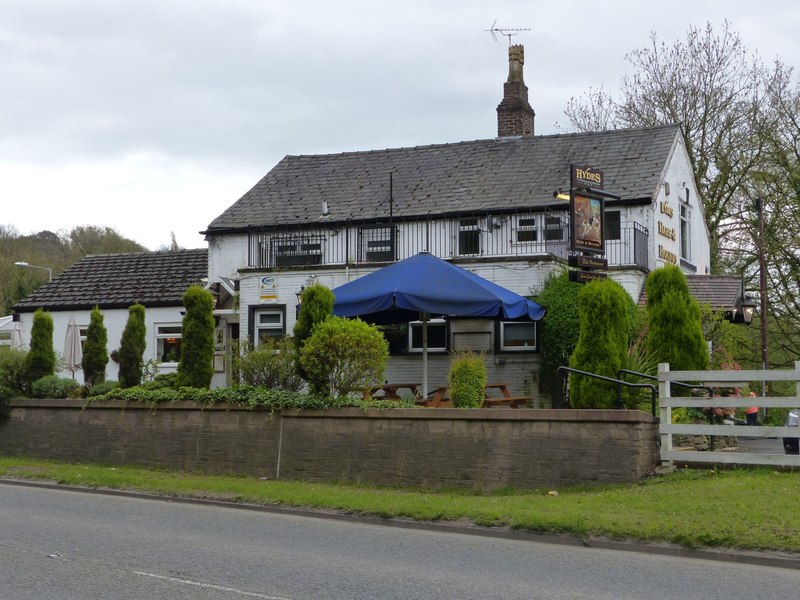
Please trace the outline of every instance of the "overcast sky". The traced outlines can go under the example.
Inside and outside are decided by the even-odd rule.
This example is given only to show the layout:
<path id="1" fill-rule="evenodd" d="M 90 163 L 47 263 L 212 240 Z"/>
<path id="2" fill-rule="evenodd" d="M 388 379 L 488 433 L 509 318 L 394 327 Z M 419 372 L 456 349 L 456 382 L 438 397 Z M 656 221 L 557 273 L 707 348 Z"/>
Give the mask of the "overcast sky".
<path id="1" fill-rule="evenodd" d="M 536 134 L 556 133 L 568 99 L 602 85 L 613 93 L 626 70 L 625 54 L 648 45 L 651 31 L 668 44 L 684 38 L 689 26 L 711 23 L 718 31 L 726 18 L 748 47 L 768 61 L 777 56 L 800 71 L 800 3 L 795 0 L 672 0 L 668 2 L 563 0 L 316 1 L 282 0 L 0 0 L 0 221 L 24 234 L 46 230 L 61 232 L 78 225 L 108 226 L 152 249 L 169 244 L 172 231 L 183 248 L 204 247 L 201 231 L 288 154 L 331 153 L 491 138 L 496 135 L 496 111 L 508 69 L 506 37 L 493 41 L 489 27 L 528 28 L 512 40 L 525 45 L 525 79 L 536 116 Z"/>

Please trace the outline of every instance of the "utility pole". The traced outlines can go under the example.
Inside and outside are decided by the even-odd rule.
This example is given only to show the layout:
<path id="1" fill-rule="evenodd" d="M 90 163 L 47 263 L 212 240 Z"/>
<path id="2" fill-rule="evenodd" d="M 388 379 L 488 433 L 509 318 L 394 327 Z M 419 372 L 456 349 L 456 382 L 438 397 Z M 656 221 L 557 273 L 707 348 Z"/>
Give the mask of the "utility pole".
<path id="1" fill-rule="evenodd" d="M 759 196 L 754 199 L 755 206 L 758 216 L 758 251 L 760 278 L 760 327 L 761 349 L 761 366 L 762 370 L 767 370 L 768 366 L 767 331 L 767 312 L 768 308 L 767 295 L 767 281 L 765 251 L 765 240 L 763 199 Z M 763 380 L 761 386 L 761 392 L 762 396 L 766 396 L 766 388 L 765 383 Z M 765 415 L 767 411 L 765 407 Z"/>

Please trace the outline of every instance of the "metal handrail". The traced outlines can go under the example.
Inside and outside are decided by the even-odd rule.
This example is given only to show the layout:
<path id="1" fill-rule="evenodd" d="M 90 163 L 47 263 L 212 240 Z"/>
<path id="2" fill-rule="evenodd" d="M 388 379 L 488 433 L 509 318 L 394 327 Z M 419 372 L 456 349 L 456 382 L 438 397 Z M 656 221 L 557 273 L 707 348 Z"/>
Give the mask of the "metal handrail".
<path id="1" fill-rule="evenodd" d="M 557 396 L 559 403 L 563 401 L 562 384 L 564 373 L 568 372 L 581 375 L 615 384 L 617 392 L 617 408 L 621 409 L 623 408 L 621 392 L 621 386 L 625 386 L 635 388 L 649 388 L 651 392 L 651 415 L 656 418 L 656 403 L 657 389 L 655 385 L 644 383 L 632 383 L 613 378 L 563 366 L 559 366 L 556 375 L 557 376 L 558 390 Z"/>

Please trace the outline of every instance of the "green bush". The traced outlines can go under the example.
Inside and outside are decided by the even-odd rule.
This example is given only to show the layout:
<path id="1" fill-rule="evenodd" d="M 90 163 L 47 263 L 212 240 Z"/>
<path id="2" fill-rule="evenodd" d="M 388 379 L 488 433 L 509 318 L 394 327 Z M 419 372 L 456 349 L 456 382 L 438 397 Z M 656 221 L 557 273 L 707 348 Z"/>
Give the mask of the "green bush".
<path id="1" fill-rule="evenodd" d="M 177 372 L 172 372 L 168 373 L 164 373 L 155 375 L 152 380 L 140 384 L 139 388 L 148 390 L 165 389 L 173 390 L 179 388 L 179 376 Z"/>
<path id="2" fill-rule="evenodd" d="M 50 314 L 39 308 L 34 314 L 31 335 L 30 349 L 26 356 L 25 370 L 26 386 L 43 377 L 54 374 L 56 363 L 56 356 L 53 346 L 53 320 Z"/>
<path id="3" fill-rule="evenodd" d="M 213 375 L 212 361 L 214 349 L 214 336 L 213 297 L 209 291 L 200 286 L 190 286 L 183 296 L 183 304 L 186 310 L 182 323 L 182 334 L 181 355 L 178 367 L 179 382 L 181 386 L 204 388 L 209 388 Z"/>
<path id="4" fill-rule="evenodd" d="M 360 392 L 375 385 L 383 379 L 383 374 L 389 355 L 387 342 L 378 329 L 358 319 L 353 320 L 336 317 L 330 317 L 315 326 L 311 335 L 300 352 L 300 362 L 309 378 L 325 391 L 325 395 L 346 396 L 354 392 Z M 318 388 L 315 395 L 322 395 Z"/>
<path id="5" fill-rule="evenodd" d="M 487 379 L 487 373 L 484 355 L 471 352 L 459 352 L 452 355 L 448 377 L 449 393 L 454 406 L 460 408 L 480 408 L 483 404 Z"/>
<path id="6" fill-rule="evenodd" d="M 145 306 L 134 304 L 129 309 L 129 316 L 122 334 L 120 348 L 118 353 L 119 359 L 119 373 L 118 378 L 121 387 L 125 388 L 139 385 L 142 379 L 143 363 L 143 356 L 146 346 Z"/>
<path id="7" fill-rule="evenodd" d="M 578 294 L 578 307 L 580 322 L 580 333 L 578 342 L 570 360 L 569 367 L 607 377 L 616 378 L 625 361 L 625 357 L 628 346 L 628 336 L 631 330 L 629 304 L 631 300 L 626 291 L 617 283 L 610 279 L 590 281 Z M 576 408 L 610 408 L 616 405 L 616 386 L 608 382 L 573 373 L 570 377 L 570 405 Z"/>
<path id="8" fill-rule="evenodd" d="M 23 395 L 26 391 L 26 374 L 25 370 L 26 358 L 26 352 L 17 349 L 5 348 L 0 353 L 0 386 L 10 390 L 12 395 Z"/>
<path id="9" fill-rule="evenodd" d="M 103 381 L 86 388 L 86 397 L 90 397 L 101 396 L 115 389 L 119 388 L 119 381 Z"/>
<path id="10" fill-rule="evenodd" d="M 109 359 L 107 347 L 107 332 L 102 313 L 96 305 L 90 314 L 90 322 L 86 333 L 86 337 L 83 347 L 82 367 L 84 374 L 84 384 L 90 388 L 97 384 L 105 382 L 106 374 L 106 369 Z"/>
<path id="11" fill-rule="evenodd" d="M 31 384 L 32 395 L 36 398 L 49 398 L 60 399 L 77 396 L 81 387 L 75 380 L 67 378 L 62 378 L 56 375 L 47 375 L 35 381 Z"/>
<path id="12" fill-rule="evenodd" d="M 256 348 L 249 349 L 243 353 L 239 361 L 239 370 L 241 381 L 245 385 L 290 391 L 300 391 L 303 386 L 303 380 L 297 372 L 295 367 L 296 363 L 293 339 L 286 337 L 281 339 L 270 339 Z"/>

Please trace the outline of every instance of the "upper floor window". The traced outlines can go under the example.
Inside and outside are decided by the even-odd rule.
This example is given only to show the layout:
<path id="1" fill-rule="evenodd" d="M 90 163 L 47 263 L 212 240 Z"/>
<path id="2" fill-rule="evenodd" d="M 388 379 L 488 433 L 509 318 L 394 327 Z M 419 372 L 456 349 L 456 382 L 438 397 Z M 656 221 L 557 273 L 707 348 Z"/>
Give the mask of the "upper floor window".
<path id="1" fill-rule="evenodd" d="M 324 240 L 324 236 L 288 236 L 272 238 L 271 243 L 273 261 L 275 267 L 285 267 L 309 265 L 318 265 L 322 264 L 322 244 Z"/>
<path id="2" fill-rule="evenodd" d="M 692 226 L 692 221 L 691 206 L 680 204 L 680 246 L 681 258 L 687 262 L 691 262 L 691 248 Z"/>
<path id="3" fill-rule="evenodd" d="M 563 223 L 561 217 L 556 214 L 545 214 L 545 222 L 544 239 L 547 241 L 560 241 L 565 239 L 564 231 L 565 227 L 565 223 Z"/>
<path id="4" fill-rule="evenodd" d="M 182 341 L 182 326 L 179 324 L 162 324 L 156 326 L 156 340 L 157 358 L 159 363 L 178 363 L 181 357 Z"/>
<path id="5" fill-rule="evenodd" d="M 480 254 L 480 236 L 481 232 L 479 218 L 467 218 L 465 219 L 459 219 L 458 244 L 458 255 L 473 255 Z"/>
<path id="6" fill-rule="evenodd" d="M 604 232 L 606 240 L 617 240 L 621 239 L 621 211 L 617 210 L 610 211 L 606 210 L 604 214 Z"/>
<path id="7" fill-rule="evenodd" d="M 538 241 L 538 225 L 539 221 L 536 217 L 536 215 L 521 215 L 517 217 L 516 224 L 516 241 L 520 243 L 529 243 Z"/>
<path id="8" fill-rule="evenodd" d="M 378 226 L 374 227 L 363 227 L 359 230 L 360 238 L 360 242 L 361 262 L 389 262 L 395 260 L 395 247 L 393 231 L 394 227 L 384 226 Z"/>

